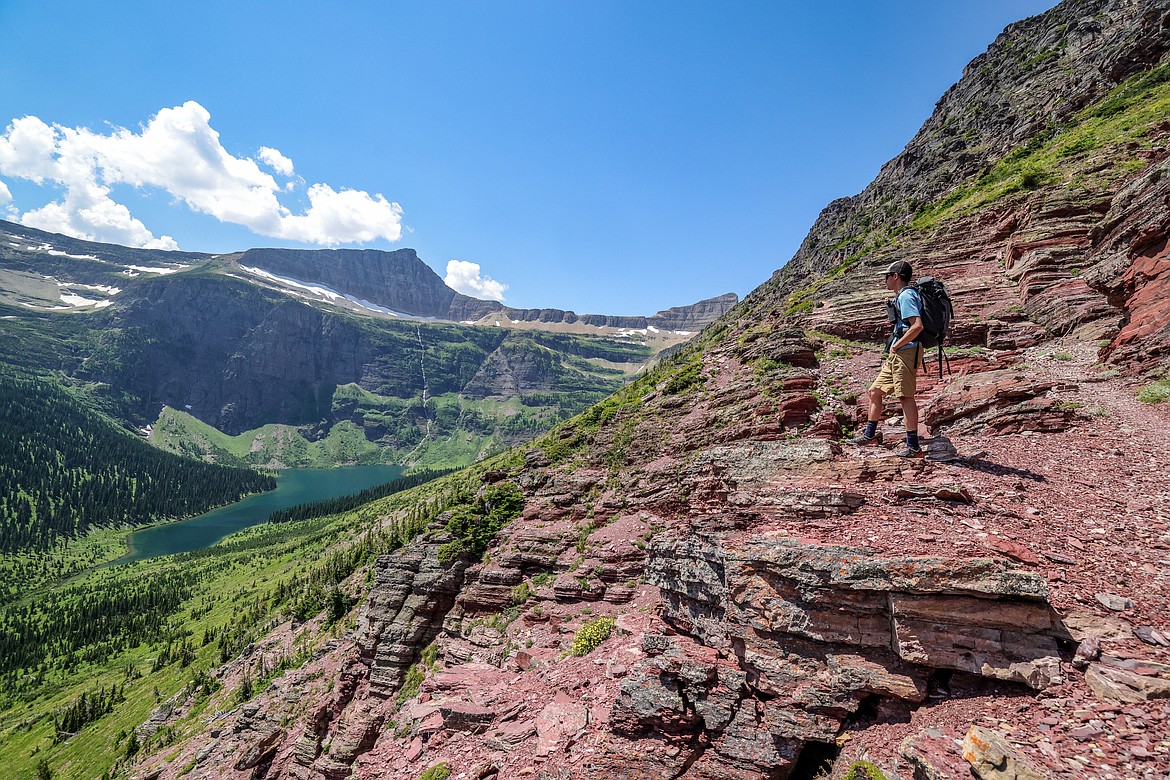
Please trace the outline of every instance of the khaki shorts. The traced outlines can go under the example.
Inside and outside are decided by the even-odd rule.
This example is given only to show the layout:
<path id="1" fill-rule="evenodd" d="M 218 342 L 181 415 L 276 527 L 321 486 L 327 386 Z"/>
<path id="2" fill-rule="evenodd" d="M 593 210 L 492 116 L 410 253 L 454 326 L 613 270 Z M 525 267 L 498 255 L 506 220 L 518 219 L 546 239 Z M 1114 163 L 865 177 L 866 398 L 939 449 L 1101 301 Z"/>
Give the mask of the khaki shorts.
<path id="1" fill-rule="evenodd" d="M 887 395 L 898 398 L 914 397 L 916 393 L 917 370 L 922 358 L 922 347 L 910 347 L 892 353 L 884 362 L 871 388 L 879 390 Z"/>

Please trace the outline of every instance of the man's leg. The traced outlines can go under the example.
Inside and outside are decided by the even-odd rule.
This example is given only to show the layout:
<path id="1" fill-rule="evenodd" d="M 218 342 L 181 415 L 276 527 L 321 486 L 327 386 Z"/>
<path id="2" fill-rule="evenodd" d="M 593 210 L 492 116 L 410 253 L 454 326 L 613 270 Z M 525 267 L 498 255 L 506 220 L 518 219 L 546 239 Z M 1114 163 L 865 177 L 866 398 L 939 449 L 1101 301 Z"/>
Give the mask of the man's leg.
<path id="1" fill-rule="evenodd" d="M 907 446 L 913 449 L 919 448 L 918 435 L 918 408 L 914 396 L 900 398 L 904 416 Z"/>
<path id="2" fill-rule="evenodd" d="M 900 400 L 904 418 L 906 447 L 896 454 L 907 457 L 922 457 L 922 452 L 919 441 L 918 434 L 919 415 L 916 400 L 916 378 L 921 352 L 919 347 L 914 350 L 914 363 L 905 362 L 901 365 L 900 388 Z"/>
<path id="3" fill-rule="evenodd" d="M 883 416 L 885 397 L 885 392 L 877 387 L 871 387 L 868 394 L 869 402 L 867 421 L 874 422 L 880 422 Z"/>
<path id="4" fill-rule="evenodd" d="M 885 393 L 877 387 L 871 387 L 867 394 L 869 400 L 867 412 L 867 424 L 861 433 L 849 440 L 852 444 L 865 445 L 881 444 L 881 438 L 878 433 L 877 428 L 883 414 Z"/>

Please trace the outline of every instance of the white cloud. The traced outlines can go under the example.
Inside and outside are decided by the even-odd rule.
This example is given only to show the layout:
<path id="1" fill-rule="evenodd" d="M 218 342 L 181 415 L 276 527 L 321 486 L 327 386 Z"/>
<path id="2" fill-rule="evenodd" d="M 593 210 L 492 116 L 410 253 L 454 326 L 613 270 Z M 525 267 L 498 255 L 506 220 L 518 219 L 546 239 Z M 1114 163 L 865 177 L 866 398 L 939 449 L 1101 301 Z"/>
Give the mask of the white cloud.
<path id="1" fill-rule="evenodd" d="M 0 180 L 0 204 L 4 204 L 10 201 L 12 197 L 10 190 L 4 182 Z"/>
<path id="2" fill-rule="evenodd" d="M 277 150 L 269 147 L 260 147 L 258 154 L 259 158 L 279 174 L 288 177 L 293 176 L 294 168 L 292 161 Z"/>
<path id="3" fill-rule="evenodd" d="M 482 299 L 490 299 L 503 302 L 505 293 L 509 286 L 481 274 L 481 266 L 476 263 L 466 261 L 450 260 L 447 265 L 444 281 L 451 288 L 463 294 Z"/>
<path id="4" fill-rule="evenodd" d="M 66 193 L 61 200 L 27 212 L 20 218 L 23 224 L 92 240 L 113 241 L 137 246 L 178 248 L 169 236 L 155 237 L 126 207 L 113 199 L 111 187 L 119 184 L 164 190 L 197 212 L 208 214 L 221 221 L 242 225 L 261 235 L 323 245 L 369 242 L 379 238 L 400 240 L 402 208 L 381 195 L 343 188 L 339 193 L 326 183 L 308 186 L 309 209 L 296 215 L 276 198 L 286 191 L 251 158 L 234 158 L 220 143 L 219 133 L 210 126 L 210 112 L 191 100 L 181 106 L 161 110 L 138 132 L 116 127 L 107 134 L 47 124 L 35 116 L 15 119 L 0 138 L 0 174 L 63 187 Z M 258 157 L 279 174 L 290 176 L 294 168 L 290 159 L 271 147 L 261 147 Z"/>

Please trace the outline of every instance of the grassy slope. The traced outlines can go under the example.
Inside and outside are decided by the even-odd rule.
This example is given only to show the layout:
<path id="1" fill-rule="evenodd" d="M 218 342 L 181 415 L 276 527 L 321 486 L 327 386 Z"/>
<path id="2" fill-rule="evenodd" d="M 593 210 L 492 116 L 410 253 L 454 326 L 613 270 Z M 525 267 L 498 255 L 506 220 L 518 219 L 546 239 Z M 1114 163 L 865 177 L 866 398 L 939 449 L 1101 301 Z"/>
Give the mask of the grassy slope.
<path id="1" fill-rule="evenodd" d="M 844 237 L 830 251 L 850 246 L 855 250 L 825 274 L 787 297 L 786 314 L 797 315 L 813 310 L 818 292 L 868 256 L 897 248 L 902 241 L 925 238 L 937 231 L 945 231 L 952 221 L 992 207 L 1000 206 L 1044 188 L 1098 191 L 1109 187 L 1147 166 L 1149 150 L 1161 143 L 1155 138 L 1170 112 L 1170 62 L 1119 85 L 1103 100 L 1081 112 L 1077 117 L 1014 149 L 981 177 L 958 184 L 955 190 L 937 202 L 923 206 L 909 224 L 893 228 L 874 215 L 864 233 Z M 767 297 L 759 296 L 753 303 L 763 303 Z"/>
<path id="2" fill-rule="evenodd" d="M 127 747 L 125 734 L 145 721 L 158 702 L 173 696 L 199 673 L 219 666 L 221 655 L 216 643 L 200 645 L 204 633 L 232 632 L 231 657 L 265 630 L 294 612 L 309 616 L 322 612 L 324 592 L 383 552 L 389 551 L 416 533 L 442 506 L 468 499 L 485 469 L 516 467 L 516 456 L 507 455 L 340 515 L 277 525 L 260 525 L 235 534 L 210 550 L 91 571 L 22 603 L 35 610 L 54 600 L 81 600 L 98 585 L 127 587 L 156 575 L 181 572 L 195 580 L 177 608 L 150 616 L 162 627 L 158 641 L 68 669 L 60 658 L 48 658 L 43 683 L 9 684 L 0 693 L 0 765 L 9 768 L 12 780 L 35 777 L 37 761 L 46 760 L 58 778 L 94 778 L 115 767 Z M 53 713 L 85 693 L 125 682 L 126 701 L 67 741 L 54 745 Z M 195 643 L 196 658 L 185 668 L 174 662 L 153 673 L 151 668 L 167 640 L 184 637 Z M 145 747 L 154 751 L 200 728 L 197 716 L 159 735 Z M 234 707 L 236 690 L 220 690 L 204 708 Z M 343 621 L 315 636 L 305 648 L 305 655 L 343 628 Z M 130 667 L 143 676 L 126 681 Z M 278 583 L 286 586 L 279 596 Z"/>

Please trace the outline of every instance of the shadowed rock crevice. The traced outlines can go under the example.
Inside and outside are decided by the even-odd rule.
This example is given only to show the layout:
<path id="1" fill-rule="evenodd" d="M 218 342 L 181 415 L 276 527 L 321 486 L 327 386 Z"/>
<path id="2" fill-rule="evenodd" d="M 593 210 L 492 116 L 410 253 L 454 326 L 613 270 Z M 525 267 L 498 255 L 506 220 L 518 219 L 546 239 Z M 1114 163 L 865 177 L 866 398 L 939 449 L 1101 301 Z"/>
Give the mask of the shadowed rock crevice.
<path id="1" fill-rule="evenodd" d="M 805 544 L 782 537 L 756 537 L 735 541 L 724 535 L 692 535 L 655 540 L 648 550 L 647 579 L 662 590 L 666 622 L 697 641 L 646 636 L 643 647 L 652 658 L 623 681 L 613 723 L 617 729 L 702 730 L 711 747 L 691 770 L 698 777 L 726 772 L 788 777 L 805 761 L 817 763 L 821 745 L 830 745 L 850 724 L 879 717 L 902 717 L 926 701 L 930 682 L 943 669 L 1040 689 L 1060 684 L 1060 651 L 1054 636 L 1062 632 L 1047 602 L 1043 579 L 995 560 L 981 559 L 881 558 L 862 548 Z M 712 700 L 710 692 L 725 689 L 724 698 Z M 753 749 L 742 750 L 749 729 Z"/>

